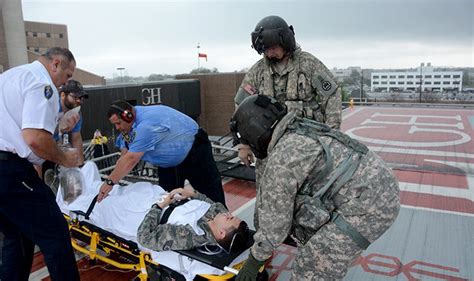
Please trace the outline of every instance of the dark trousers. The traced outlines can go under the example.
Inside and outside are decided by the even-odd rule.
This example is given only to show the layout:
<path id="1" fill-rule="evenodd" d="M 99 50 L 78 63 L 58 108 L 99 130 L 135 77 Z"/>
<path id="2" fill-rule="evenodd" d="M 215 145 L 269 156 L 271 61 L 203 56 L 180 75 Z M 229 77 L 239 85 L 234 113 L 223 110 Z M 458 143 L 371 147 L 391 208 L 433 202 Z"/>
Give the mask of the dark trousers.
<path id="1" fill-rule="evenodd" d="M 43 255 L 52 280 L 79 280 L 79 275 L 71 243 L 67 224 L 55 200 L 54 194 L 40 179 L 32 165 L 28 161 L 17 156 L 9 156 L 4 152 L 0 152 L 0 230 L 4 235 L 0 272 L 0 280 L 4 281 L 27 280 L 31 270 L 35 244 L 39 246 Z"/>
<path id="2" fill-rule="evenodd" d="M 219 202 L 226 206 L 225 201 L 221 178 L 212 153 L 212 148 L 207 133 L 200 128 L 195 137 L 192 147 L 187 156 L 177 167 L 164 168 L 160 167 L 158 169 L 159 183 L 165 190 L 170 191 L 178 187 L 183 187 L 186 179 L 189 181 L 192 187 L 215 202 Z"/>

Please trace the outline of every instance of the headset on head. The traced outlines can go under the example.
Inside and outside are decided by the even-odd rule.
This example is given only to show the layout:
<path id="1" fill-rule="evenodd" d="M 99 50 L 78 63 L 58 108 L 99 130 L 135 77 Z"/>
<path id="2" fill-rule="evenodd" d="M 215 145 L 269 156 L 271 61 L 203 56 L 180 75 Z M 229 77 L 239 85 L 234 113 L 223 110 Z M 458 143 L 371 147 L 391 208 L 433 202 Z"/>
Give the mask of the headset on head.
<path id="1" fill-rule="evenodd" d="M 128 123 L 130 123 L 134 120 L 134 116 L 133 112 L 126 109 L 124 109 L 118 106 L 118 105 L 113 104 L 109 107 L 116 109 L 120 112 L 120 115 L 119 115 L 122 120 Z"/>

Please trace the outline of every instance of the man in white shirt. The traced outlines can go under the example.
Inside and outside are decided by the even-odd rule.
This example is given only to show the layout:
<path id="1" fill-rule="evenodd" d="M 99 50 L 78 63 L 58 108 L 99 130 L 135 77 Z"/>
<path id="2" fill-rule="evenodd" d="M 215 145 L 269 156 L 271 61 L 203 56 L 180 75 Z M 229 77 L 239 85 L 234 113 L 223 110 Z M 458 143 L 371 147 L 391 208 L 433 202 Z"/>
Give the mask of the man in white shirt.
<path id="1" fill-rule="evenodd" d="M 41 165 L 46 159 L 67 167 L 74 167 L 78 165 L 79 156 L 77 151 L 62 152 L 52 137 L 57 125 L 59 108 L 59 96 L 57 88 L 71 78 L 76 66 L 75 58 L 70 51 L 64 48 L 51 48 L 33 63 L 13 68 L 0 75 L 0 118 L 2 125 L 0 132 L 0 230 L 4 235 L 4 239 L 0 269 L 0 280 L 28 280 L 31 268 L 35 244 L 39 246 L 42 252 L 52 280 L 80 280 L 71 244 L 67 225 L 55 201 L 53 193 L 42 181 L 32 165 Z"/>

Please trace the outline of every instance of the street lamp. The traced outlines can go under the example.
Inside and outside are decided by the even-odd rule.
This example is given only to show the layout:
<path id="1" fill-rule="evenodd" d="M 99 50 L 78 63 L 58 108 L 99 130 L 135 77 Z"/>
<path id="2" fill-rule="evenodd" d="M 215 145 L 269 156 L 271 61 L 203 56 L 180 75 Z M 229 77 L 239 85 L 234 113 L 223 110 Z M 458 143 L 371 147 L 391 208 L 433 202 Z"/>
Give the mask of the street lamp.
<path id="1" fill-rule="evenodd" d="M 126 68 L 122 67 L 119 67 L 116 69 L 120 71 L 121 81 L 122 84 L 123 82 L 123 70 Z"/>
<path id="2" fill-rule="evenodd" d="M 423 102 L 422 101 L 422 81 L 423 83 L 422 74 L 422 69 L 424 65 L 424 63 L 421 63 L 420 66 L 420 78 L 419 85 L 420 83 L 419 90 L 419 103 Z"/>

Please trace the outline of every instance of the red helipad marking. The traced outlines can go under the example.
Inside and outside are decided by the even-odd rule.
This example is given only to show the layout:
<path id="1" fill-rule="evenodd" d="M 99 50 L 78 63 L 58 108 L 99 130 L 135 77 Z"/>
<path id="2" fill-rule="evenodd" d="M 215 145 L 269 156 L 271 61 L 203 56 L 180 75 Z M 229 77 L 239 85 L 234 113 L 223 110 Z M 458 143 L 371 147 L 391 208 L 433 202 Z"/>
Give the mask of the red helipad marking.
<path id="1" fill-rule="evenodd" d="M 400 182 L 420 184 L 420 193 L 417 186 L 408 186 L 409 190 L 401 191 L 402 204 L 425 208 L 474 214 L 474 206 L 473 199 L 474 187 L 468 177 L 474 163 L 474 131 L 469 122 L 470 110 L 454 109 L 446 109 L 368 107 L 344 114 L 351 114 L 349 118 L 345 118 L 342 127 L 342 131 L 349 133 L 369 146 L 378 148 L 377 152 L 383 159 L 394 167 L 396 177 Z"/>
<path id="2" fill-rule="evenodd" d="M 450 188 L 465 189 L 469 189 L 466 177 L 465 175 L 461 175 L 441 174 L 433 172 L 424 172 L 414 171 L 400 170 L 394 169 L 394 172 L 398 180 L 402 182 L 406 182 L 422 184 L 440 186 Z"/>
<path id="3" fill-rule="evenodd" d="M 457 212 L 474 214 L 474 203 L 472 200 L 461 198 L 456 198 L 438 195 L 427 194 L 405 191 L 400 191 L 400 201 L 402 205 L 414 206 L 419 207 L 435 209 Z"/>

